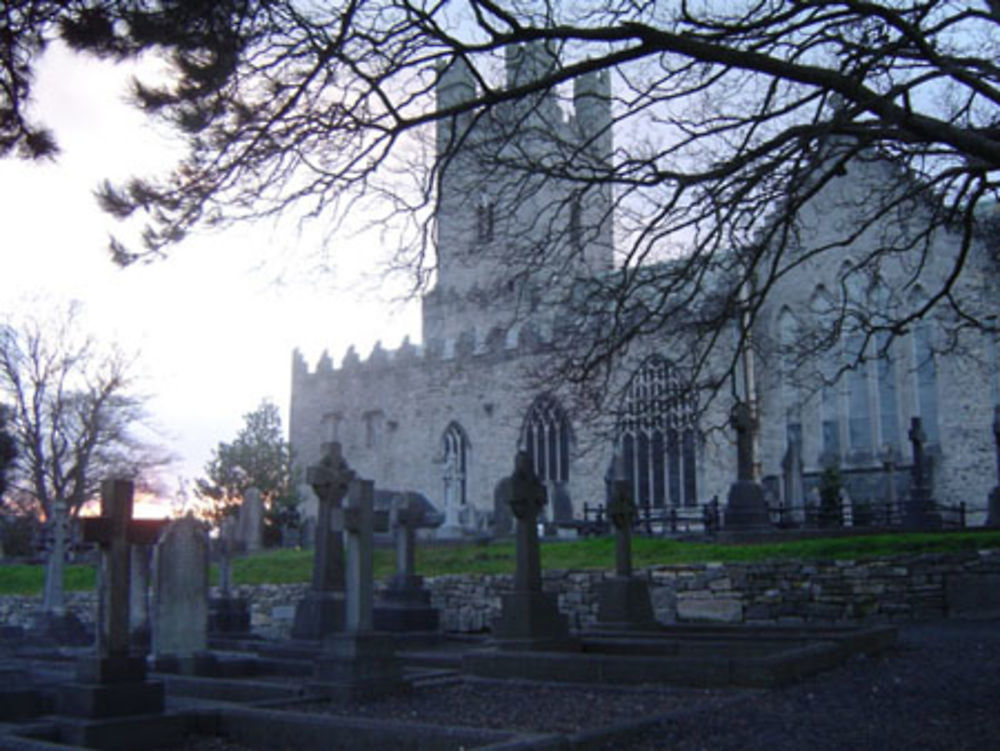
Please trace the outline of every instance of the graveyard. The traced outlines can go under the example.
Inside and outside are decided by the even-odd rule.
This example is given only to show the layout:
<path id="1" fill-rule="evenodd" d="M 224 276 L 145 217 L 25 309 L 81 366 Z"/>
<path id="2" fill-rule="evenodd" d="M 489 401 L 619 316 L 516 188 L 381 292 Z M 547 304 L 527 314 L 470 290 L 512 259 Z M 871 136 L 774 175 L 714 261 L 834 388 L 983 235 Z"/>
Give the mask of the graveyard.
<path id="1" fill-rule="evenodd" d="M 947 629 L 972 629 L 981 656 L 1000 658 L 994 620 L 997 616 L 1000 557 L 983 537 L 979 549 L 887 559 L 888 565 L 834 562 L 831 566 L 751 563 L 707 564 L 686 580 L 701 579 L 708 598 L 633 565 L 637 512 L 618 464 L 610 482 L 607 514 L 613 530 L 614 570 L 591 572 L 586 617 L 570 603 L 584 589 L 556 591 L 542 563 L 538 518 L 548 499 L 524 452 L 518 453 L 507 486 L 515 527 L 513 576 L 498 576 L 497 606 L 486 628 L 462 628 L 416 567 L 419 528 L 438 521 L 410 499 L 396 499 L 388 509 L 376 509 L 373 482 L 357 477 L 333 443 L 307 475 L 320 503 L 310 577 L 280 634 L 260 627 L 244 589 L 232 582 L 233 566 L 243 553 L 234 525 L 225 525 L 213 545 L 203 524 L 189 516 L 169 522 L 132 519 L 132 483 L 112 480 L 103 485 L 101 515 L 83 520 L 83 537 L 100 551 L 92 641 L 71 630 L 52 631 L 52 622 L 67 615 L 66 594 L 48 579 L 42 617 L 29 629 L 5 626 L 2 642 L 4 683 L 0 690 L 0 749 L 310 749 L 399 748 L 428 749 L 657 748 L 665 736 L 694 739 L 719 730 L 717 718 L 796 697 L 854 680 L 858 671 L 894 672 L 921 639 L 937 639 L 928 652 L 938 659 L 956 649 Z M 802 588 L 763 579 L 766 566 L 803 567 L 802 576 L 832 591 L 859 580 L 849 598 L 855 607 L 862 593 L 883 592 L 880 612 L 817 611 L 799 617 L 783 603 L 765 619 L 761 601 L 740 603 L 740 622 L 717 617 L 730 599 L 731 578 L 761 579 L 766 590 Z M 393 536 L 394 572 L 377 588 L 373 564 L 376 532 Z M 906 595 L 888 596 L 886 582 L 907 578 Z M 669 588 L 675 601 L 672 615 L 664 617 L 663 594 Z M 931 621 L 930 632 L 910 631 L 912 621 Z M 213 556 L 218 584 L 209 581 Z M 950 660 L 939 677 L 962 661 Z"/>

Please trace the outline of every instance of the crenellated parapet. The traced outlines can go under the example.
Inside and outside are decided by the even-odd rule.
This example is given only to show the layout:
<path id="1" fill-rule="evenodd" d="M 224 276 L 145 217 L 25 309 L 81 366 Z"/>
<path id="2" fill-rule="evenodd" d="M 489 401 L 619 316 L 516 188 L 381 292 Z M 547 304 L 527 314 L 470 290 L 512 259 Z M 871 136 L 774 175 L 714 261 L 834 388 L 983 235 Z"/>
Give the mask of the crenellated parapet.
<path id="1" fill-rule="evenodd" d="M 378 341 L 367 357 L 362 358 L 353 346 L 348 347 L 337 366 L 327 351 L 323 352 L 312 371 L 302 354 L 297 349 L 293 356 L 293 379 L 300 381 L 307 377 L 332 376 L 342 373 L 358 374 L 390 371 L 394 368 L 407 368 L 422 364 L 474 362 L 483 362 L 491 358 L 517 358 L 540 353 L 553 343 L 555 332 L 553 328 L 529 322 L 505 328 L 497 327 L 484 332 L 471 329 L 462 332 L 459 336 L 434 339 L 422 345 L 415 345 L 407 338 L 396 349 L 387 349 Z"/>

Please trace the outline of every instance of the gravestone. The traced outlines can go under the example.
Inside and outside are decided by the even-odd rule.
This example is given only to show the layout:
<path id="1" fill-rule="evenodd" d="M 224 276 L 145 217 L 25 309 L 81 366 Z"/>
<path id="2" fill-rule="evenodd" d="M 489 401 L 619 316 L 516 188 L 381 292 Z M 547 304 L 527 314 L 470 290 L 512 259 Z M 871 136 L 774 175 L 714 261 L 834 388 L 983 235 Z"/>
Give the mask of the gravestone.
<path id="1" fill-rule="evenodd" d="M 988 501 L 988 511 L 987 526 L 994 527 L 1000 527 L 1000 404 L 994 408 L 993 432 L 995 444 L 997 475 L 997 484 L 990 493 Z"/>
<path id="2" fill-rule="evenodd" d="M 730 486 L 725 513 L 724 526 L 726 530 L 757 530 L 771 527 L 770 516 L 765 502 L 763 488 L 753 480 L 753 461 L 752 442 L 755 423 L 750 407 L 746 402 L 739 401 L 734 405 L 731 415 L 731 424 L 737 433 L 737 460 L 738 472 L 737 481 Z"/>
<path id="3" fill-rule="evenodd" d="M 51 543 L 47 554 L 42 606 L 40 611 L 33 616 L 31 631 L 33 638 L 38 641 L 53 641 L 60 644 L 81 645 L 90 643 L 91 637 L 83 623 L 75 614 L 66 610 L 64 592 L 65 559 L 69 532 L 69 521 L 65 502 L 60 498 L 53 501 L 53 511 L 51 523 Z"/>
<path id="4" fill-rule="evenodd" d="M 911 442 L 913 454 L 913 465 L 911 479 L 910 496 L 905 508 L 903 522 L 905 528 L 915 530 L 931 530 L 940 529 L 942 525 L 941 515 L 936 512 L 931 493 L 928 460 L 924 445 L 926 438 L 921 425 L 921 418 L 913 416 L 908 436 Z"/>
<path id="5" fill-rule="evenodd" d="M 264 505 L 262 497 L 258 489 L 250 486 L 245 492 L 238 514 L 238 540 L 242 550 L 248 553 L 253 553 L 259 551 L 262 545 L 264 510 Z"/>
<path id="6" fill-rule="evenodd" d="M 631 543 L 631 535 L 636 516 L 636 508 L 631 495 L 631 484 L 627 476 L 623 457 L 620 451 L 616 451 L 612 464 L 610 486 L 608 494 L 608 515 L 614 525 L 616 538 L 615 575 L 602 581 L 598 589 L 598 626 L 606 629 L 651 630 L 658 626 L 654 617 L 647 580 L 633 577 Z"/>
<path id="7" fill-rule="evenodd" d="M 311 589 L 297 605 L 291 634 L 294 639 L 321 639 L 324 635 L 344 629 L 344 549 L 341 528 L 334 529 L 334 518 L 341 514 L 341 504 L 354 477 L 354 473 L 343 458 L 340 444 L 335 442 L 323 445 L 323 459 L 318 464 L 307 469 L 307 480 L 317 497 L 318 505 Z"/>
<path id="8" fill-rule="evenodd" d="M 542 592 L 540 557 L 537 523 L 538 516 L 546 502 L 546 489 L 533 472 L 529 455 L 524 451 L 519 451 L 516 456 L 514 473 L 510 477 L 508 502 L 516 521 L 516 565 L 513 591 L 501 595 L 502 607 L 500 616 L 494 623 L 493 632 L 503 646 L 538 648 L 556 647 L 566 642 L 568 635 L 567 618 L 559 612 L 555 594 Z"/>
<path id="9" fill-rule="evenodd" d="M 244 634 L 250 631 L 251 619 L 250 609 L 248 599 L 233 596 L 232 567 L 232 559 L 236 551 L 236 520 L 231 516 L 227 516 L 222 519 L 216 545 L 218 556 L 218 596 L 210 598 L 208 616 L 208 632 L 212 634 L 225 635 L 233 635 Z"/>
<path id="10" fill-rule="evenodd" d="M 323 650 L 316 658 L 315 689 L 339 699 L 369 699 L 387 694 L 409 691 L 410 683 L 403 679 L 402 667 L 395 655 L 393 638 L 373 631 L 374 574 L 373 566 L 374 532 L 388 530 L 388 512 L 374 510 L 374 484 L 368 480 L 351 479 L 346 504 L 331 515 L 332 528 L 344 532 L 345 584 L 344 628 L 342 632 L 326 634 L 323 639 Z"/>
<path id="11" fill-rule="evenodd" d="M 204 656 L 207 646 L 208 599 L 209 577 L 209 544 L 207 534 L 202 524 L 190 514 L 171 523 L 156 546 L 155 562 L 154 613 L 152 621 L 152 649 L 158 670 L 193 672 L 195 660 Z"/>
<path id="12" fill-rule="evenodd" d="M 70 744 L 97 748 L 114 747 L 141 748 L 155 744 L 168 745 L 179 741 L 184 729 L 178 717 L 163 715 L 164 691 L 162 682 L 146 680 L 146 655 L 140 650 L 133 650 L 130 640 L 131 545 L 153 545 L 163 527 L 162 520 L 132 520 L 133 484 L 125 480 L 111 480 L 102 485 L 101 516 L 82 519 L 84 541 L 98 543 L 101 552 L 98 601 L 96 654 L 80 659 L 76 667 L 76 681 L 59 687 L 56 703 L 61 738 Z"/>
<path id="13" fill-rule="evenodd" d="M 143 545 L 132 545 L 131 549 L 130 606 L 130 640 L 133 646 L 139 647 L 144 650 L 149 648 L 151 636 L 150 607 L 151 562 L 152 552 L 151 546 Z"/>
<path id="14" fill-rule="evenodd" d="M 509 477 L 505 477 L 498 482 L 494 488 L 493 499 L 492 532 L 494 536 L 503 537 L 510 535 L 514 528 L 514 522 L 509 503 Z"/>
<path id="15" fill-rule="evenodd" d="M 374 609 L 373 620 L 375 629 L 387 631 L 433 631 L 438 628 L 439 618 L 438 610 L 430 606 L 430 593 L 423 585 L 423 577 L 416 574 L 415 565 L 416 531 L 420 528 L 434 527 L 438 519 L 431 519 L 425 506 L 417 499 L 397 496 L 393 500 L 390 515 L 390 523 L 394 531 L 396 559 L 396 573 L 389 580 Z"/>
<path id="16" fill-rule="evenodd" d="M 787 450 L 782 460 L 782 486 L 784 502 L 790 516 L 789 520 L 801 524 L 804 520 L 805 495 L 804 490 L 803 463 L 801 453 L 801 447 L 799 441 L 791 440 L 788 444 Z"/>

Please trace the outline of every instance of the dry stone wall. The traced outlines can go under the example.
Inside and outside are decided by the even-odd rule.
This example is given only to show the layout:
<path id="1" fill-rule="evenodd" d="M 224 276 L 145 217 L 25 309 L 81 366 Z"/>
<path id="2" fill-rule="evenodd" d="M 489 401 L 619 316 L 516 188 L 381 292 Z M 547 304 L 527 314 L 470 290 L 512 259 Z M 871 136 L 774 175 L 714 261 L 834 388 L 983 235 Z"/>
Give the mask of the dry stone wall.
<path id="1" fill-rule="evenodd" d="M 712 563 L 659 566 L 639 572 L 650 582 L 651 597 L 657 619 L 664 624 L 704 622 L 762 624 L 855 624 L 920 620 L 966 614 L 970 596 L 983 610 L 1000 614 L 1000 548 L 966 553 L 910 555 L 876 559 L 823 561 L 776 561 L 760 563 Z M 453 575 L 426 579 L 433 605 L 441 610 L 441 625 L 448 632 L 476 633 L 486 631 L 500 612 L 500 594 L 513 586 L 511 575 Z M 238 586 L 233 594 L 251 600 L 253 630 L 268 638 L 288 637 L 296 603 L 306 592 L 307 584 Z M 586 628 L 596 622 L 598 585 L 609 573 L 590 571 L 545 571 L 542 588 L 558 595 L 559 606 L 575 628 Z M 36 597 L 11 596 L 0 598 L 0 625 L 28 626 L 41 601 Z M 77 592 L 68 594 L 68 606 L 86 622 L 93 622 L 94 594 Z"/>

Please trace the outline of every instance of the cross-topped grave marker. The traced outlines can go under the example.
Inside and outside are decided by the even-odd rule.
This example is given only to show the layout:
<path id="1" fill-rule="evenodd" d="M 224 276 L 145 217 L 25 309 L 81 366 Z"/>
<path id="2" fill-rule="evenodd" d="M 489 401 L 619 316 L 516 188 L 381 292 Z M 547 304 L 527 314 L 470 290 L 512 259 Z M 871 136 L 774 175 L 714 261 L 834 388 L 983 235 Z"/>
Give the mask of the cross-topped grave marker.
<path id="1" fill-rule="evenodd" d="M 515 648 L 524 642 L 535 643 L 543 642 L 554 647 L 564 645 L 568 632 L 566 617 L 560 613 L 554 595 L 542 591 L 540 555 L 537 527 L 537 518 L 546 501 L 546 488 L 534 473 L 529 454 L 522 450 L 516 454 L 514 471 L 509 480 L 509 504 L 517 523 L 516 538 L 516 567 L 513 592 L 503 594 L 501 615 L 494 625 L 494 633 L 510 647 Z"/>
<path id="2" fill-rule="evenodd" d="M 751 405 L 744 401 L 737 401 L 731 410 L 730 422 L 736 433 L 737 463 L 737 479 L 730 487 L 725 514 L 725 529 L 762 529 L 770 526 L 770 519 L 762 486 L 754 480 L 753 434 L 757 426 Z"/>
<path id="3" fill-rule="evenodd" d="M 514 472 L 511 476 L 510 493 L 510 505 L 517 522 L 515 589 L 527 591 L 541 591 L 541 577 L 540 554 L 537 527 L 537 518 L 548 499 L 545 485 L 537 478 L 532 468 L 530 456 L 524 451 L 519 451 L 516 456 Z"/>
<path id="4" fill-rule="evenodd" d="M 598 626 L 619 629 L 649 629 L 656 626 L 651 605 L 648 583 L 643 579 L 633 577 L 631 542 L 631 534 L 636 515 L 636 507 L 632 497 L 632 488 L 627 474 L 623 455 L 620 450 L 616 450 L 609 475 L 608 515 L 615 527 L 616 543 L 616 575 L 602 581 L 598 590 Z"/>
<path id="5" fill-rule="evenodd" d="M 344 545 L 346 556 L 346 590 L 345 629 L 350 632 L 370 631 L 372 627 L 372 611 L 374 596 L 374 572 L 373 563 L 374 531 L 384 532 L 388 530 L 388 511 L 374 511 L 374 485 L 372 481 L 355 479 L 351 482 L 347 506 L 332 516 L 334 530 L 338 528 L 347 533 Z"/>
<path id="6" fill-rule="evenodd" d="M 911 529 L 939 529 L 941 525 L 941 516 L 934 511 L 934 504 L 931 494 L 927 461 L 924 446 L 926 435 L 923 430 L 920 417 L 913 417 L 908 435 L 912 445 L 913 459 L 912 478 L 909 503 L 907 505 L 904 526 Z"/>
<path id="7" fill-rule="evenodd" d="M 389 580 L 373 610 L 373 623 L 376 630 L 399 631 L 431 631 L 437 629 L 439 617 L 438 611 L 430 605 L 430 594 L 423 585 L 423 577 L 416 573 L 415 554 L 416 532 L 419 528 L 435 526 L 440 520 L 438 514 L 429 515 L 426 505 L 411 494 L 402 494 L 391 498 L 390 525 L 393 530 L 396 554 L 396 573 Z"/>
<path id="8" fill-rule="evenodd" d="M 613 464 L 608 511 L 608 515 L 615 527 L 616 537 L 616 575 L 620 577 L 629 577 L 632 573 L 631 546 L 631 530 L 636 514 L 636 508 L 631 495 L 631 489 L 625 469 L 624 459 L 620 451 L 616 451 Z"/>
<path id="9" fill-rule="evenodd" d="M 408 690 L 410 684 L 404 680 L 401 666 L 394 653 L 392 637 L 372 631 L 374 590 L 373 567 L 374 531 L 388 531 L 388 512 L 374 510 L 374 484 L 371 480 L 351 479 L 345 508 L 335 509 L 331 517 L 331 529 L 345 532 L 346 574 L 346 596 L 343 631 L 324 635 L 322 654 L 317 657 L 315 675 L 323 691 L 336 698 L 370 698 L 383 694 Z"/>
<path id="10" fill-rule="evenodd" d="M 312 585 L 311 590 L 297 605 L 292 633 L 295 639 L 320 639 L 327 634 L 343 628 L 344 610 L 344 547 L 342 535 L 342 522 L 334 519 L 342 519 L 341 504 L 355 475 L 345 460 L 339 442 L 323 444 L 321 461 L 307 469 L 307 481 L 316 495 L 318 504 Z"/>
<path id="11" fill-rule="evenodd" d="M 340 443 L 334 442 L 323 445 L 323 457 L 319 463 L 307 469 L 307 481 L 318 497 L 318 513 L 313 575 L 313 589 L 320 591 L 344 591 L 343 544 L 340 529 L 334 529 L 332 523 L 355 475 L 343 457 Z"/>
<path id="12" fill-rule="evenodd" d="M 97 543 L 101 549 L 101 569 L 97 640 L 98 655 L 102 658 L 125 657 L 130 653 L 130 610 L 129 606 L 131 567 L 130 545 L 153 545 L 166 522 L 159 520 L 132 520 L 133 496 L 133 482 L 126 480 L 109 480 L 102 483 L 101 504 L 101 516 L 82 519 L 84 541 Z"/>
<path id="13" fill-rule="evenodd" d="M 132 520 L 133 482 L 126 480 L 108 480 L 101 485 L 101 516 L 81 519 L 84 540 L 99 544 L 101 551 L 97 628 L 97 656 L 81 659 L 77 665 L 76 682 L 61 686 L 56 698 L 56 713 L 91 719 L 74 725 L 66 740 L 74 745 L 93 746 L 96 740 L 90 734 L 101 734 L 106 724 L 101 718 L 147 715 L 162 717 L 164 694 L 162 682 L 146 680 L 146 659 L 144 654 L 132 650 L 130 642 L 130 611 L 131 545 L 153 545 L 166 521 L 160 520 Z M 159 742 L 173 743 L 182 728 L 174 722 L 169 727 L 151 719 L 145 725 L 156 730 Z"/>

